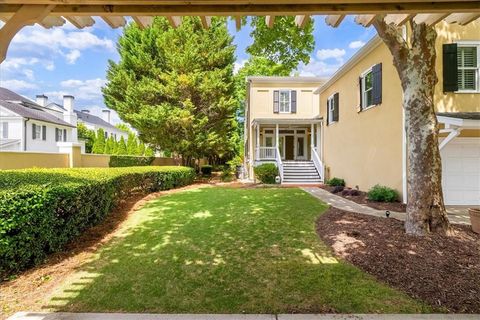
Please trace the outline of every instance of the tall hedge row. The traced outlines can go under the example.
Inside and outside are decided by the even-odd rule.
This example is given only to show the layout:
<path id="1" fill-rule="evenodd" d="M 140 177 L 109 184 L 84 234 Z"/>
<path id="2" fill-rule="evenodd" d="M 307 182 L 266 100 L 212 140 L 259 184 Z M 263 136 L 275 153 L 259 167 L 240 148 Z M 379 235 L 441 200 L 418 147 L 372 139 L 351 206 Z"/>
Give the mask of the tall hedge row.
<path id="1" fill-rule="evenodd" d="M 87 228 L 96 224 L 104 218 L 119 200 L 135 192 L 144 193 L 170 189 L 192 183 L 195 176 L 193 169 L 184 167 L 154 167 L 150 167 L 54 169 L 37 169 L 0 171 L 0 281 L 9 274 L 16 272 L 43 261 L 47 254 L 61 250 L 65 244 L 75 238 Z"/>

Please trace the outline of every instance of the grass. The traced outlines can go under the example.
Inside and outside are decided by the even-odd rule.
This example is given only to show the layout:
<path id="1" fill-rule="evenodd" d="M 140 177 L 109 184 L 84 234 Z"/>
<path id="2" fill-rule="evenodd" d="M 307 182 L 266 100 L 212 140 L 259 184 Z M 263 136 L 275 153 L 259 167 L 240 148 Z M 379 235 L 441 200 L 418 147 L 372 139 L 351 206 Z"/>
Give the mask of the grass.
<path id="1" fill-rule="evenodd" d="M 82 267 L 56 294 L 49 303 L 57 310 L 74 311 L 192 313 L 282 313 L 298 312 L 393 313 L 411 313 L 431 311 L 427 306 L 378 282 L 355 267 L 333 257 L 327 247 L 316 237 L 314 221 L 328 207 L 299 189 L 257 189 L 203 188 L 167 195 L 152 201 L 130 217 L 123 232 L 96 255 L 95 259 Z"/>

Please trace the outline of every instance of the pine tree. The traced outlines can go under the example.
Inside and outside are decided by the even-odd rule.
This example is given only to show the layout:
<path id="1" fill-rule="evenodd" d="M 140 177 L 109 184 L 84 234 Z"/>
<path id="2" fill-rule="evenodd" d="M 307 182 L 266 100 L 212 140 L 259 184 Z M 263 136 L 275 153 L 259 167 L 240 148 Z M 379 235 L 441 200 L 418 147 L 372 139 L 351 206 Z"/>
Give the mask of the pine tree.
<path id="1" fill-rule="evenodd" d="M 115 141 L 113 137 L 114 136 L 110 136 L 110 138 L 106 141 L 105 145 L 105 149 L 104 153 L 107 154 L 113 154 L 114 152 Z"/>
<path id="2" fill-rule="evenodd" d="M 98 128 L 95 138 L 95 140 L 92 147 L 92 153 L 99 154 L 103 154 L 105 150 L 105 134 L 104 130 L 100 128 L 99 130 Z"/>
<path id="3" fill-rule="evenodd" d="M 128 135 L 127 144 L 127 151 L 128 155 L 136 155 L 138 147 L 138 144 L 136 135 L 132 132 L 131 131 Z"/>
<path id="4" fill-rule="evenodd" d="M 122 135 L 120 139 L 118 142 L 118 149 L 117 147 L 116 154 L 119 155 L 127 155 L 127 148 L 124 137 Z"/>
<path id="5" fill-rule="evenodd" d="M 146 147 L 145 152 L 145 156 L 154 156 L 155 154 L 154 150 L 150 147 Z"/>
<path id="6" fill-rule="evenodd" d="M 136 155 L 139 156 L 143 156 L 145 152 L 145 144 L 143 143 L 139 143 L 137 148 Z"/>

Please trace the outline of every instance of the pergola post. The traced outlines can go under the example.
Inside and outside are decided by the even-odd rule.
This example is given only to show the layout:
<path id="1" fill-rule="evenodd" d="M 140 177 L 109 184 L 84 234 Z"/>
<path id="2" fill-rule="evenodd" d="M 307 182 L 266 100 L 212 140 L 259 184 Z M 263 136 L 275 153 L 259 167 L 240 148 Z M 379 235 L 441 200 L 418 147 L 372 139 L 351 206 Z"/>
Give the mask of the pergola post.
<path id="1" fill-rule="evenodd" d="M 5 24 L 0 30 L 0 64 L 5 60 L 7 51 L 13 37 L 24 27 L 42 21 L 51 11 L 56 5 L 23 5 Z"/>

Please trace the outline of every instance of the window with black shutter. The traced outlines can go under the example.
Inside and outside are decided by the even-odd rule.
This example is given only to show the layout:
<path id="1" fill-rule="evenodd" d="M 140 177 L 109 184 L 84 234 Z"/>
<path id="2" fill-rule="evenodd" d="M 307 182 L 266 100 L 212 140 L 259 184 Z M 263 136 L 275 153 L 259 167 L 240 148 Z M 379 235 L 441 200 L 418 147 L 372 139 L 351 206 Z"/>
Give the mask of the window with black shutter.
<path id="1" fill-rule="evenodd" d="M 290 94 L 291 99 L 290 112 L 292 113 L 296 113 L 297 109 L 297 91 L 293 90 L 292 90 Z"/>
<path id="2" fill-rule="evenodd" d="M 279 90 L 274 90 L 273 93 L 273 112 L 275 113 L 279 113 Z"/>
<path id="3" fill-rule="evenodd" d="M 63 141 L 66 142 L 67 140 L 67 130 L 65 129 L 63 129 Z"/>
<path id="4" fill-rule="evenodd" d="M 56 128 L 55 129 L 55 140 L 56 142 L 60 141 L 60 135 L 59 137 L 60 133 L 60 129 Z"/>
<path id="5" fill-rule="evenodd" d="M 443 60 L 443 92 L 451 92 L 458 91 L 458 76 L 457 53 L 457 44 L 443 44 L 443 52 L 442 56 Z"/>
<path id="6" fill-rule="evenodd" d="M 37 127 L 36 124 L 33 123 L 32 126 L 32 138 L 34 141 L 37 137 L 37 133 L 36 131 Z"/>
<path id="7" fill-rule="evenodd" d="M 328 98 L 327 103 L 327 124 L 329 124 L 340 121 L 339 120 L 339 93 L 335 93 Z"/>
<path id="8" fill-rule="evenodd" d="M 42 140 L 46 141 L 46 134 L 47 128 L 44 124 L 44 126 L 42 126 Z"/>
<path id="9" fill-rule="evenodd" d="M 360 109 L 363 110 L 367 109 L 367 108 L 381 104 L 382 100 L 382 63 L 376 65 L 364 72 L 360 78 L 359 82 L 360 88 Z"/>

